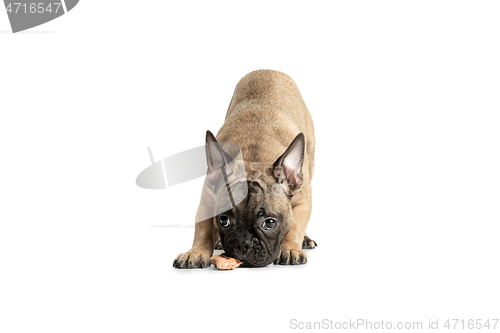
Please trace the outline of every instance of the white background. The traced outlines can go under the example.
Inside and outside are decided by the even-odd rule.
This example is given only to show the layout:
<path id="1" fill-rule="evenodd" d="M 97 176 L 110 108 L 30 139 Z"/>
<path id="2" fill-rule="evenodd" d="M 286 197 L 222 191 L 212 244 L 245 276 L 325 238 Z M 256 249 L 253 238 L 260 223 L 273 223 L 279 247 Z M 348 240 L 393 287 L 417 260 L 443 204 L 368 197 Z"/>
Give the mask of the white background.
<path id="1" fill-rule="evenodd" d="M 176 332 L 182 329 L 254 332 L 289 331 L 291 318 L 300 321 L 367 319 L 373 321 L 422 321 L 425 328 L 429 320 L 499 318 L 500 126 L 500 5 L 494 1 L 390 1 L 298 2 L 248 2 L 100 1 L 83 0 L 67 15 L 21 34 L 11 34 L 6 12 L 0 9 L 0 206 L 0 332 Z M 198 180 L 163 191 L 145 190 L 135 186 L 135 176 L 151 163 L 146 148 L 151 146 L 157 159 L 204 144 L 205 131 L 220 129 L 236 83 L 249 71 L 266 68 L 285 72 L 296 81 L 315 122 L 317 145 L 312 214 L 308 233 L 320 246 L 307 252 L 310 261 L 304 266 L 277 266 L 221 272 L 214 269 L 180 271 L 171 267 L 174 256 L 190 248 L 194 228 L 155 227 L 193 222 L 201 186 Z"/>

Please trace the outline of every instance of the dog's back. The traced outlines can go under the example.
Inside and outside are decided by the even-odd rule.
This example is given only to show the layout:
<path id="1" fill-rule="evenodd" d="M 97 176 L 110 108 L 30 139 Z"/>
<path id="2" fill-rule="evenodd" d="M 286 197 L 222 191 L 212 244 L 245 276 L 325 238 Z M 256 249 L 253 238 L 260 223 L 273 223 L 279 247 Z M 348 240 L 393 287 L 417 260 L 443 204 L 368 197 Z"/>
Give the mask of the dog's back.
<path id="1" fill-rule="evenodd" d="M 306 145 L 303 172 L 308 182 L 312 176 L 314 165 L 314 145 L 315 145 L 313 124 L 310 114 L 294 81 L 286 74 L 271 70 L 259 70 L 250 73 L 243 77 L 236 86 L 231 102 L 226 115 L 226 119 L 217 136 L 217 140 L 221 142 L 233 142 L 240 146 L 245 161 L 260 162 L 273 162 L 282 154 L 297 134 L 301 132 L 305 135 Z"/>

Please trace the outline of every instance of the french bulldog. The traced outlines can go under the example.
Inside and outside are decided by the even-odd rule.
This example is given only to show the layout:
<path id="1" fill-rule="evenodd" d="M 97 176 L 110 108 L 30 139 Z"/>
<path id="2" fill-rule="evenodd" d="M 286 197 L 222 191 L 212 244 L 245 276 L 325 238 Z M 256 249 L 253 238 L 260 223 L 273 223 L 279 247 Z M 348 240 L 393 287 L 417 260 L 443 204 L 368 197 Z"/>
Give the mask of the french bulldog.
<path id="1" fill-rule="evenodd" d="M 208 171 L 198 213 L 215 209 L 218 213 L 196 223 L 193 245 L 189 251 L 178 255 L 172 265 L 177 268 L 204 268 L 210 266 L 210 259 L 215 249 L 223 249 L 227 255 L 243 262 L 242 266 L 253 267 L 262 267 L 272 263 L 285 265 L 306 264 L 307 257 L 303 250 L 316 247 L 317 243 L 307 236 L 306 229 L 311 213 L 311 181 L 314 169 L 315 138 L 312 118 L 294 81 L 286 74 L 271 70 L 259 70 L 247 74 L 237 84 L 223 124 L 216 137 L 208 130 L 206 136 L 206 147 Z M 219 177 L 219 184 L 222 176 L 212 176 L 214 170 L 223 169 L 235 155 L 228 152 L 218 142 L 234 143 L 239 147 L 244 167 L 243 177 L 236 180 L 223 171 L 223 186 L 213 185 L 213 178 Z M 237 203 L 232 199 L 228 209 L 221 207 L 227 204 L 228 191 L 234 193 L 239 190 L 247 195 Z"/>

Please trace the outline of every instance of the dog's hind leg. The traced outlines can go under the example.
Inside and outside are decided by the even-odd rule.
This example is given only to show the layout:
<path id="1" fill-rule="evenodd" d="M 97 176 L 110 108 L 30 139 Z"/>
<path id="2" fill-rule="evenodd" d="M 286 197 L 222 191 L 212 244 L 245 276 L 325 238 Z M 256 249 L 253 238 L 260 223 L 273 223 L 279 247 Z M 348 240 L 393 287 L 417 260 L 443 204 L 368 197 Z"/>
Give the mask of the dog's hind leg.
<path id="1" fill-rule="evenodd" d="M 302 245 L 302 249 L 312 249 L 316 247 L 317 245 L 317 243 L 313 240 L 306 235 L 308 234 L 304 235 L 304 239 Z"/>

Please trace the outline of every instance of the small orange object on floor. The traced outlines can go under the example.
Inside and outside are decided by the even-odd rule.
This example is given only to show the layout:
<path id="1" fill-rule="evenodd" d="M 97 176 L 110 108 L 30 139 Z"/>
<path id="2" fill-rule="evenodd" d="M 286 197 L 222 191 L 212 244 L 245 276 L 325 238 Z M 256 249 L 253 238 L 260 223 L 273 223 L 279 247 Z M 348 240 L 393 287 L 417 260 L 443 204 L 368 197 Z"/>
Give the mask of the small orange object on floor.
<path id="1" fill-rule="evenodd" d="M 224 254 L 220 254 L 222 255 L 215 255 L 211 257 L 210 262 L 211 264 L 215 265 L 218 269 L 223 270 L 232 270 L 236 268 L 242 264 L 243 262 L 239 261 L 234 258 L 229 257 Z"/>

